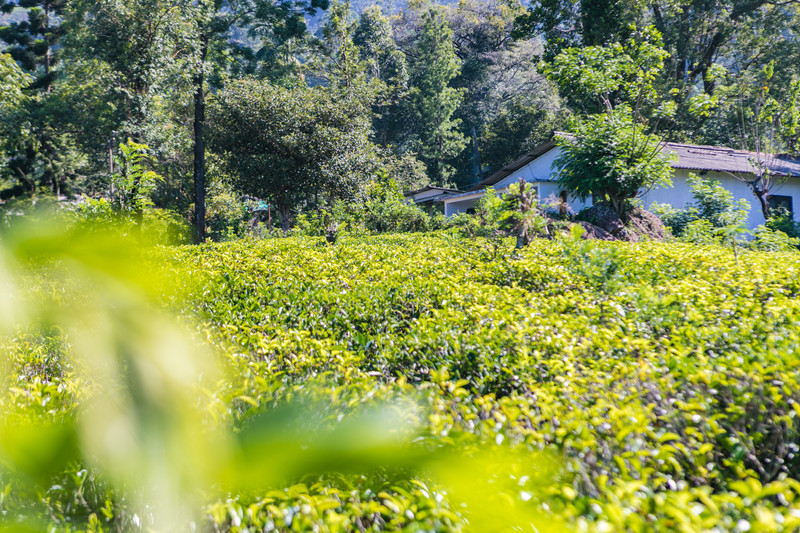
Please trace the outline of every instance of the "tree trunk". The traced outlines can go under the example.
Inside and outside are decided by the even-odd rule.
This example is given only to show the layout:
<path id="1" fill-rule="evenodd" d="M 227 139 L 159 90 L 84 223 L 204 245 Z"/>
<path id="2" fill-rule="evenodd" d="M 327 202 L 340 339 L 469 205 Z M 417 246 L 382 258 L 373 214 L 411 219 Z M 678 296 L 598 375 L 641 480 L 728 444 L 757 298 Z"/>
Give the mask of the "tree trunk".
<path id="1" fill-rule="evenodd" d="M 50 77 L 51 69 L 51 47 L 48 39 L 48 35 L 50 28 L 49 24 L 50 22 L 50 2 L 44 2 L 44 33 L 43 37 L 46 47 L 45 52 L 44 63 L 45 75 L 46 91 L 51 93 L 51 81 Z"/>
<path id="2" fill-rule="evenodd" d="M 761 191 L 758 193 L 754 192 L 759 201 L 763 216 L 764 216 L 765 220 L 768 220 L 770 216 L 770 209 L 768 200 L 769 196 L 767 192 Z"/>
<path id="3" fill-rule="evenodd" d="M 289 224 L 290 208 L 287 206 L 280 206 L 279 209 L 281 217 L 282 229 L 286 233 L 289 229 Z"/>
<path id="4" fill-rule="evenodd" d="M 208 36 L 204 34 L 200 36 L 201 44 L 200 66 L 193 79 L 195 88 L 194 97 L 194 187 L 195 212 L 194 221 L 196 242 L 201 243 L 205 241 L 206 236 L 205 217 L 206 213 L 205 204 L 205 142 L 204 135 L 205 113 L 204 76 L 204 66 L 208 45 Z"/>

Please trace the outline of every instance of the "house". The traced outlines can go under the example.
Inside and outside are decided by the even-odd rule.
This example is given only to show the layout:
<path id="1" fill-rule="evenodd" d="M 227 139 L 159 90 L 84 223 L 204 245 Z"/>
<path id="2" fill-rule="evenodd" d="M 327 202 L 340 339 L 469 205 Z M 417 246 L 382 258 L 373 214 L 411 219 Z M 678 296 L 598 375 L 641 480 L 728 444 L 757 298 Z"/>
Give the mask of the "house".
<path id="1" fill-rule="evenodd" d="M 747 226 L 752 229 L 765 222 L 758 200 L 742 180 L 753 179 L 753 162 L 758 157 L 755 153 L 728 148 L 675 143 L 664 143 L 662 151 L 673 154 L 671 165 L 673 169 L 672 187 L 657 187 L 640 195 L 646 209 L 655 202 L 670 204 L 675 207 L 681 208 L 694 201 L 688 182 L 689 173 L 693 173 L 717 180 L 738 199 L 745 198 L 751 205 Z M 522 178 L 536 187 L 538 198 L 543 202 L 565 200 L 571 210 L 575 212 L 591 205 L 591 199 L 582 201 L 568 195 L 560 189 L 556 180 L 553 165 L 561 150 L 552 139 L 535 148 L 476 185 L 469 191 L 443 198 L 446 217 L 471 211 L 490 186 L 498 193 L 506 192 L 509 186 Z M 763 158 L 773 175 L 782 178 L 782 183 L 773 188 L 770 199 L 771 205 L 780 205 L 792 212 L 795 206 L 800 207 L 800 159 L 779 155 Z"/>

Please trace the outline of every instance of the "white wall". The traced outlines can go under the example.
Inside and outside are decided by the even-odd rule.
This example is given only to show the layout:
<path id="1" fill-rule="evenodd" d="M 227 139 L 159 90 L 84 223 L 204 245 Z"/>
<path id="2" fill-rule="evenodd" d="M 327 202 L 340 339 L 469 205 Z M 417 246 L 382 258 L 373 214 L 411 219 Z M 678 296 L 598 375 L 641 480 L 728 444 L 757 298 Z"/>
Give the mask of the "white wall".
<path id="1" fill-rule="evenodd" d="M 467 210 L 475 208 L 480 198 L 484 195 L 484 191 L 476 191 L 473 193 L 464 195 L 460 197 L 446 200 L 445 203 L 445 216 L 449 217 L 453 215 L 467 212 Z M 537 195 L 540 204 L 550 204 L 558 202 L 559 195 L 561 190 L 555 181 L 535 181 L 531 182 L 537 189 Z M 568 200 L 569 209 L 575 214 L 582 209 L 591 205 L 591 200 L 583 201 L 570 197 Z M 505 187 L 501 188 L 495 188 L 495 193 L 499 195 L 507 192 L 508 188 Z M 519 175 L 517 178 L 513 183 L 519 182 Z"/>
<path id="2" fill-rule="evenodd" d="M 518 182 L 520 177 L 524 178 L 528 182 L 534 182 L 550 180 L 553 174 L 552 165 L 557 156 L 560 154 L 560 147 L 554 147 L 526 165 L 511 174 L 493 186 L 496 189 L 503 189 L 514 183 Z"/>
<path id="3" fill-rule="evenodd" d="M 554 161 L 560 153 L 560 148 L 554 147 L 526 165 L 517 170 L 493 186 L 496 193 L 501 194 L 507 191 L 510 185 L 518 182 L 521 177 L 537 187 L 540 203 L 547 203 L 551 200 L 557 200 L 561 190 L 552 179 L 553 174 L 552 165 Z M 479 198 L 483 196 L 482 190 L 450 200 L 445 200 L 445 217 L 465 212 L 469 209 L 474 208 Z M 591 200 L 583 202 L 570 197 L 568 203 L 571 210 L 575 212 L 591 205 Z"/>
<path id="4" fill-rule="evenodd" d="M 672 181 L 672 187 L 660 187 L 652 190 L 642 197 L 643 205 L 648 209 L 654 202 L 667 203 L 675 207 L 680 208 L 694 202 L 688 180 L 690 170 L 676 169 Z M 752 191 L 746 184 L 735 177 L 725 173 L 715 172 L 706 172 L 700 177 L 718 180 L 726 189 L 732 192 L 735 200 L 744 199 L 750 204 L 749 218 L 746 224 L 750 230 L 765 222 L 758 199 L 753 195 Z M 791 196 L 793 200 L 793 207 L 796 211 L 800 210 L 800 178 L 789 178 L 784 184 L 775 187 L 772 191 L 773 194 Z M 698 171 L 693 172 L 700 175 Z"/>

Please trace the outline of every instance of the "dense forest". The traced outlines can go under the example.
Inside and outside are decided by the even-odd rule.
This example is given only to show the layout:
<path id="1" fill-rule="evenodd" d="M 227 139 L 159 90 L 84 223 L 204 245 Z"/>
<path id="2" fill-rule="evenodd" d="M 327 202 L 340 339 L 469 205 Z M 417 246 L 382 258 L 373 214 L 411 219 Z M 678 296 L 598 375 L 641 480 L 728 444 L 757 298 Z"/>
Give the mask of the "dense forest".
<path id="1" fill-rule="evenodd" d="M 558 130 L 574 130 L 598 113 L 629 115 L 634 126 L 665 140 L 795 153 L 800 139 L 797 68 L 800 57 L 800 16 L 796 2 L 756 0 L 670 2 L 541 0 L 382 1 L 302 0 L 263 1 L 101 0 L 6 0 L 0 17 L 0 196 L 5 219 L 53 199 L 98 210 L 114 209 L 139 213 L 150 205 L 176 219 L 194 223 L 203 239 L 206 222 L 212 237 L 241 232 L 252 211 L 267 205 L 270 223 L 287 228 L 299 216 L 339 202 L 362 203 L 376 181 L 407 190 L 430 184 L 463 188 L 474 184 Z"/>

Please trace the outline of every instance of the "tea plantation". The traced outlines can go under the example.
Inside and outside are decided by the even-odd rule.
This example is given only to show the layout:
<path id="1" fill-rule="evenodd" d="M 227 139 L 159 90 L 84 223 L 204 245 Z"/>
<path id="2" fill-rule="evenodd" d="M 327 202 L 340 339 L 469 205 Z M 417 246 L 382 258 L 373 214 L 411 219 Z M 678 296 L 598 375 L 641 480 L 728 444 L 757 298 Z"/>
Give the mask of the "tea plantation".
<path id="1" fill-rule="evenodd" d="M 512 244 L 434 234 L 340 239 L 334 246 L 309 237 L 159 249 L 153 262 L 173 269 L 170 284 L 182 294 L 160 300 L 211 345 L 227 376 L 208 386 L 203 408 L 209 420 L 245 427 L 255 415 L 291 402 L 311 406 L 297 432 L 338 425 L 364 406 L 391 405 L 410 442 L 407 461 L 394 468 L 397 457 L 386 456 L 386 469 L 364 473 L 346 468 L 300 476 L 289 485 L 236 493 L 207 491 L 201 531 L 531 531 L 531 522 L 541 530 L 610 531 L 797 531 L 800 521 L 800 255 L 741 251 L 672 243 L 623 244 L 572 240 L 538 241 L 518 252 Z M 32 409 L 49 393 L 61 403 L 47 411 L 67 413 L 82 394 L 69 373 L 46 357 L 31 365 L 32 353 L 60 351 L 30 341 L 15 369 L 27 372 L 40 389 L 58 382 L 59 392 L 34 392 L 30 379 L 10 393 L 22 409 Z M 70 520 L 65 496 L 49 495 L 50 522 L 62 528 L 126 529 L 123 500 L 111 498 L 107 513 L 87 514 L 87 527 Z"/>

